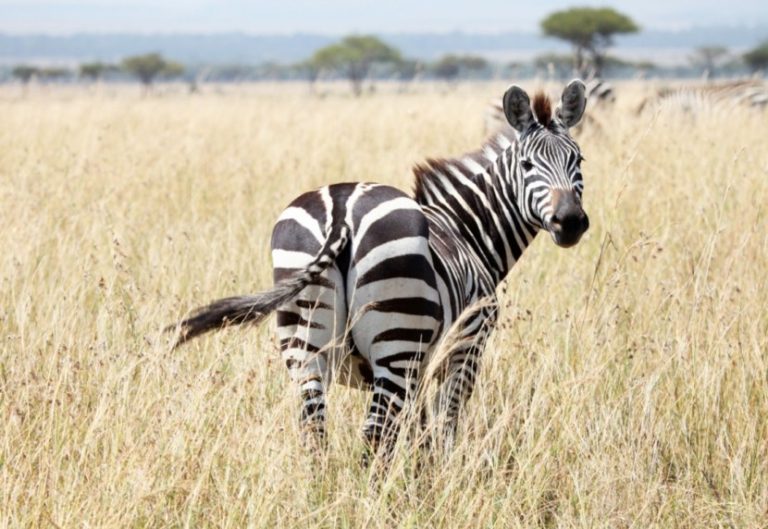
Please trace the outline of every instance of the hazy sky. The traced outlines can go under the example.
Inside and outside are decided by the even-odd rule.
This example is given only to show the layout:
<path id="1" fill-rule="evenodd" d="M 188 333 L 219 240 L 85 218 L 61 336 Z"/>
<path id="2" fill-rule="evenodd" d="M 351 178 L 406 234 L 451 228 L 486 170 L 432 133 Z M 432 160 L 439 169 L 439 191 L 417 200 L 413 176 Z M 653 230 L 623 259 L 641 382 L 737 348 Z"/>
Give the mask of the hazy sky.
<path id="1" fill-rule="evenodd" d="M 551 11 L 574 5 L 609 5 L 605 2 L 546 0 L 516 2 L 509 0 L 447 0 L 424 2 L 410 0 L 168 0 L 0 0 L 0 32 L 24 33 L 121 32 L 206 32 L 239 31 L 258 33 L 281 33 L 306 32 L 330 34 L 353 32 L 441 32 L 457 30 L 477 32 L 495 32 L 507 30 L 538 31 L 538 20 Z M 632 17 L 646 29 L 671 29 L 714 24 L 743 25 L 768 23 L 768 0 L 616 0 L 609 4 Z"/>

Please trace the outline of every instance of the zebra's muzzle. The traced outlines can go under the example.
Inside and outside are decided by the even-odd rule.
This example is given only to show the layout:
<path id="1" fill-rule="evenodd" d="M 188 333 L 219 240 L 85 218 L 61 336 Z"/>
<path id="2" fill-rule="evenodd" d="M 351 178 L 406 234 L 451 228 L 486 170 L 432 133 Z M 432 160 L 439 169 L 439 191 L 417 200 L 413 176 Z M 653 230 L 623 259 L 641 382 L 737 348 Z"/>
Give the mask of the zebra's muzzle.
<path id="1" fill-rule="evenodd" d="M 555 243 L 559 246 L 567 248 L 576 245 L 582 236 L 589 229 L 589 220 L 579 201 L 573 192 L 557 193 L 554 212 L 547 225 L 548 230 L 552 236 Z"/>

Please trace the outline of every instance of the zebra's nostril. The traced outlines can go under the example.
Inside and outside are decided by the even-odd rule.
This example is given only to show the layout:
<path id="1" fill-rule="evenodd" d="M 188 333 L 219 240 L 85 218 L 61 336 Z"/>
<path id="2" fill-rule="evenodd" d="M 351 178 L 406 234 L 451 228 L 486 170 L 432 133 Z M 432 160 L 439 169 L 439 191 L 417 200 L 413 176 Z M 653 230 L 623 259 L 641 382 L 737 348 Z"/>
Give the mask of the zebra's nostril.
<path id="1" fill-rule="evenodd" d="M 583 223 L 584 218 L 583 215 L 577 214 L 569 214 L 557 219 L 555 225 L 559 230 L 566 231 L 577 231 L 583 229 L 584 221 Z"/>
<path id="2" fill-rule="evenodd" d="M 558 214 L 553 214 L 550 220 L 550 224 L 554 229 L 558 230 L 562 229 L 562 224 L 561 219 L 556 215 Z"/>
<path id="3" fill-rule="evenodd" d="M 576 244 L 587 230 L 589 226 L 589 221 L 587 216 L 581 208 L 564 210 L 562 207 L 559 211 L 560 215 L 555 214 L 551 217 L 548 228 L 555 241 L 559 246 L 568 248 Z"/>

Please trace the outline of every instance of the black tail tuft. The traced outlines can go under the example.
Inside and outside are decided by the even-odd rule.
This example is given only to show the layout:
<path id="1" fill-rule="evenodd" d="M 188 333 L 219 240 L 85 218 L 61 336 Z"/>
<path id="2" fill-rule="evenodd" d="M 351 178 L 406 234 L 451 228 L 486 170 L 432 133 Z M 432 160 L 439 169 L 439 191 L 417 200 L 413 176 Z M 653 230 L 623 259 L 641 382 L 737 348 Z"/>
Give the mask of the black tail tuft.
<path id="1" fill-rule="evenodd" d="M 177 347 L 185 342 L 209 331 L 235 324 L 240 324 L 258 319 L 264 316 L 263 312 L 258 312 L 254 303 L 255 298 L 248 296 L 238 296 L 218 300 L 206 306 L 196 309 L 191 316 L 179 323 L 165 327 L 164 332 L 170 332 L 178 328 L 180 332 L 173 347 Z"/>
<path id="2" fill-rule="evenodd" d="M 208 305 L 196 309 L 191 316 L 179 323 L 167 327 L 163 330 L 167 332 L 179 329 L 179 334 L 174 344 L 174 348 L 190 340 L 207 332 L 223 328 L 232 325 L 240 325 L 248 323 L 258 324 L 273 311 L 299 293 L 306 284 L 303 277 L 298 277 L 294 279 L 279 283 L 274 289 L 252 296 L 238 296 L 225 298 L 215 301 Z"/>
<path id="3" fill-rule="evenodd" d="M 192 315 L 179 323 L 165 327 L 164 332 L 170 332 L 178 329 L 179 333 L 174 343 L 173 349 L 190 340 L 207 332 L 229 326 L 250 323 L 258 324 L 272 312 L 295 297 L 320 274 L 333 263 L 348 242 L 349 232 L 347 226 L 341 225 L 338 230 L 333 230 L 320 251 L 312 262 L 302 270 L 297 270 L 296 275 L 278 283 L 272 289 L 255 295 L 230 297 L 217 300 L 193 311 Z"/>

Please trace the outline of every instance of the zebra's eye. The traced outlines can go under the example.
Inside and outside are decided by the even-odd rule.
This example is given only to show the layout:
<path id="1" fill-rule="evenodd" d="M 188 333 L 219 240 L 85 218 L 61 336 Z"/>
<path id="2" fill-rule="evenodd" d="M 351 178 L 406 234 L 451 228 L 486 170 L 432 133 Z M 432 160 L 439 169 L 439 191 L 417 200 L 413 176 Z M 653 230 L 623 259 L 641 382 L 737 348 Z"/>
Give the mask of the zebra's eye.
<path id="1" fill-rule="evenodd" d="M 523 170 L 527 172 L 532 170 L 533 168 L 533 164 L 528 160 L 520 160 L 520 164 Z"/>

